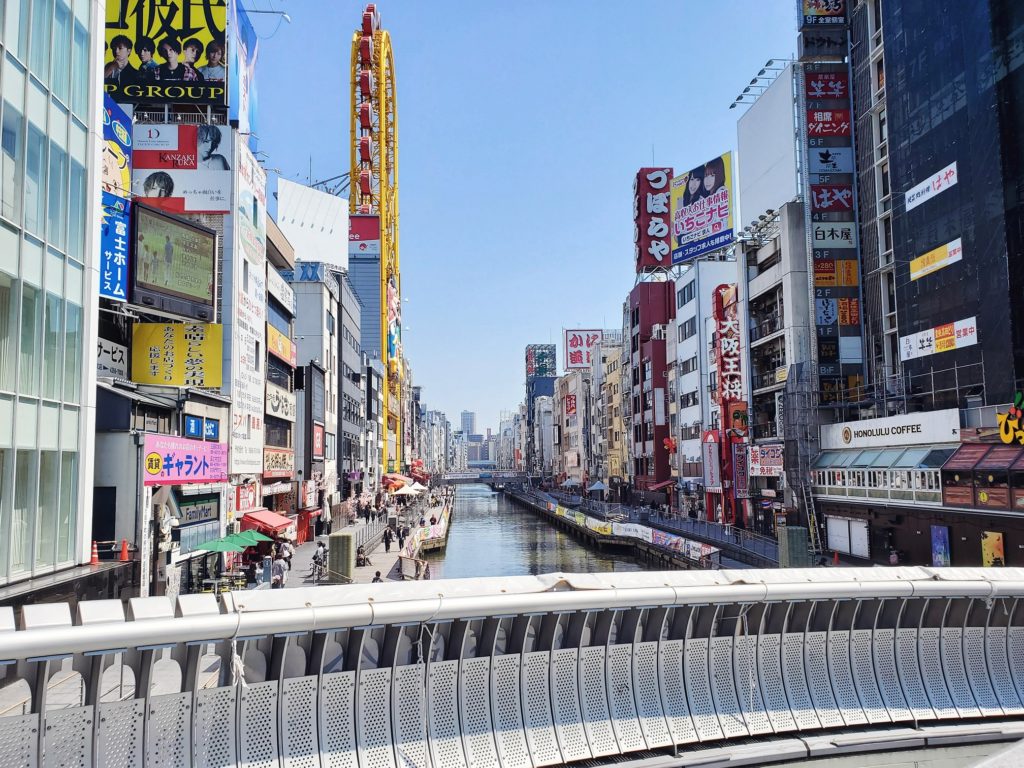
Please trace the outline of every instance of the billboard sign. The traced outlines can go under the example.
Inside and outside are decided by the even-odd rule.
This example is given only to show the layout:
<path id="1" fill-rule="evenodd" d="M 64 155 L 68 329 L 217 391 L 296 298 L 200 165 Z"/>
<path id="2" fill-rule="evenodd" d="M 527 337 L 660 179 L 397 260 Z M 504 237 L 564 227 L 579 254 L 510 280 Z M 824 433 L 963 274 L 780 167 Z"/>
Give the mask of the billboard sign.
<path id="1" fill-rule="evenodd" d="M 748 468 L 751 477 L 782 477 L 784 473 L 784 446 L 780 444 L 767 444 L 763 445 L 750 445 Z"/>
<path id="2" fill-rule="evenodd" d="M 294 451 L 288 449 L 284 449 L 271 447 L 264 447 L 264 461 L 263 476 L 270 478 L 291 478 L 294 472 Z"/>
<path id="3" fill-rule="evenodd" d="M 230 127 L 211 125 L 136 124 L 133 132 L 132 191 L 136 198 L 146 198 L 146 204 L 174 213 L 229 213 L 232 182 L 232 133 Z"/>
<path id="4" fill-rule="evenodd" d="M 851 117 L 849 109 L 808 109 L 807 114 L 807 131 L 809 137 L 851 137 Z"/>
<path id="5" fill-rule="evenodd" d="M 853 147 L 824 147 L 817 149 L 812 149 L 809 153 L 809 167 L 810 173 L 827 175 L 832 174 L 852 174 L 854 170 Z"/>
<path id="6" fill-rule="evenodd" d="M 732 158 L 731 151 L 726 153 L 690 170 L 671 180 L 672 264 L 683 263 L 730 245 L 734 241 L 733 220 L 733 209 Z"/>
<path id="7" fill-rule="evenodd" d="M 591 369 L 592 352 L 601 345 L 603 338 L 603 332 L 599 329 L 570 329 L 564 331 L 565 370 L 587 370 Z"/>
<path id="8" fill-rule="evenodd" d="M 295 293 L 285 278 L 281 276 L 276 268 L 271 268 L 267 270 L 267 289 L 268 293 L 279 301 L 292 315 L 296 314 L 297 309 Z"/>
<path id="9" fill-rule="evenodd" d="M 267 385 L 265 406 L 267 415 L 272 416 L 290 422 L 295 422 L 297 413 L 296 395 L 283 388 L 268 382 Z"/>
<path id="10" fill-rule="evenodd" d="M 324 456 L 325 434 L 325 429 L 323 425 L 315 422 L 312 427 L 312 438 L 311 455 L 314 460 L 323 460 Z"/>
<path id="11" fill-rule="evenodd" d="M 129 200 L 131 195 L 132 149 L 132 120 L 114 100 L 105 94 L 103 116 L 103 152 L 101 170 L 101 180 L 102 190 L 124 200 Z"/>
<path id="12" fill-rule="evenodd" d="M 846 0 L 799 0 L 799 8 L 802 26 L 842 25 L 846 23 Z"/>
<path id="13" fill-rule="evenodd" d="M 124 346 L 100 337 L 97 342 L 97 376 L 102 377 L 113 377 L 128 378 L 129 374 L 128 363 L 128 348 Z"/>
<path id="14" fill-rule="evenodd" d="M 570 394 L 565 396 L 565 415 L 576 415 L 577 411 L 577 398 L 575 394 Z"/>
<path id="15" fill-rule="evenodd" d="M 268 323 L 267 326 L 267 347 L 269 352 L 293 368 L 296 366 L 297 358 L 296 345 L 284 334 L 276 328 Z"/>
<path id="16" fill-rule="evenodd" d="M 721 464 L 718 438 L 716 433 L 709 431 L 704 434 L 702 445 L 702 458 L 704 478 L 704 484 L 707 489 L 721 489 Z"/>
<path id="17" fill-rule="evenodd" d="M 942 352 L 973 346 L 978 343 L 976 317 L 971 317 L 962 320 L 944 324 L 924 331 L 900 337 L 899 345 L 901 361 L 906 361 Z"/>
<path id="18" fill-rule="evenodd" d="M 939 171 L 927 180 L 916 185 L 905 192 L 905 209 L 909 211 L 921 205 L 947 189 L 957 184 L 958 178 L 957 164 L 955 161 Z"/>
<path id="19" fill-rule="evenodd" d="M 127 301 L 129 284 L 130 215 L 132 151 L 132 121 L 120 106 L 105 94 L 103 116 L 103 149 L 101 169 L 101 241 L 99 271 L 99 295 L 112 301 Z"/>
<path id="20" fill-rule="evenodd" d="M 670 225 L 671 217 L 670 191 L 673 168 L 641 168 L 635 176 L 633 188 L 634 238 L 636 272 L 645 272 L 671 265 Z"/>
<path id="21" fill-rule="evenodd" d="M 213 319 L 215 307 L 215 273 L 217 257 L 217 237 L 215 232 L 136 203 L 135 209 L 133 302 L 203 319 Z"/>
<path id="22" fill-rule="evenodd" d="M 526 347 L 525 355 L 526 377 L 553 377 L 557 375 L 555 344 L 533 344 Z"/>
<path id="23" fill-rule="evenodd" d="M 222 384 L 222 354 L 223 328 L 220 324 L 157 323 L 137 323 L 133 325 L 132 337 L 131 378 L 135 383 L 180 387 L 219 388 Z"/>
<path id="24" fill-rule="evenodd" d="M 247 135 L 249 148 L 254 152 L 257 147 L 256 136 L 259 132 L 256 120 L 258 112 L 258 102 L 255 73 L 258 55 L 258 39 L 245 10 L 240 2 L 231 2 L 231 13 L 232 44 L 230 54 L 231 63 L 228 84 L 229 121 L 243 135 Z"/>
<path id="25" fill-rule="evenodd" d="M 201 441 L 167 435 L 147 433 L 144 439 L 144 486 L 177 485 L 221 482 L 227 480 L 227 460 L 228 448 L 226 444 Z"/>
<path id="26" fill-rule="evenodd" d="M 232 400 L 231 473 L 261 473 L 264 464 L 263 421 L 265 398 L 262 357 L 266 334 L 266 174 L 246 145 L 239 141 L 236 150 L 236 163 L 238 172 L 233 218 L 233 247 L 230 284 L 231 309 L 225 299 L 224 321 L 227 326 L 230 318 L 231 356 L 229 363 L 231 371 L 230 394 Z"/>
<path id="27" fill-rule="evenodd" d="M 961 237 L 929 251 L 910 261 L 909 269 L 911 281 L 914 281 L 961 260 L 963 251 Z"/>
<path id="28" fill-rule="evenodd" d="M 160 0 L 156 3 L 137 0 L 109 0 L 106 4 L 106 25 L 105 32 L 108 61 L 103 70 L 105 92 L 120 103 L 224 105 L 226 97 L 225 34 L 227 3 L 223 0 Z"/>
<path id="29" fill-rule="evenodd" d="M 381 249 L 380 216 L 376 215 L 350 215 L 349 220 L 349 255 L 380 255 Z"/>
<path id="30" fill-rule="evenodd" d="M 829 222 L 825 223 L 816 223 L 812 224 L 813 247 L 817 249 L 848 249 L 855 248 L 857 243 L 856 226 L 854 222 Z"/>
<path id="31" fill-rule="evenodd" d="M 715 349 L 718 373 L 718 401 L 724 412 L 729 402 L 744 400 L 741 364 L 741 341 L 737 308 L 737 287 L 735 283 L 718 285 L 714 293 L 714 315 L 716 326 L 716 338 Z"/>

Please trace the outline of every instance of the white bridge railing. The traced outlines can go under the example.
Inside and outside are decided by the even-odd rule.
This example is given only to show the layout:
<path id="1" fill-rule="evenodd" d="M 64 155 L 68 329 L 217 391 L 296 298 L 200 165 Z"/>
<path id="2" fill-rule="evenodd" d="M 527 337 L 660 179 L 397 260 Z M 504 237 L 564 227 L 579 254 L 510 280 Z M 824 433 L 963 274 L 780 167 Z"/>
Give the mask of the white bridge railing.
<path id="1" fill-rule="evenodd" d="M 852 732 L 947 722 L 959 728 L 985 722 L 989 739 L 1019 734 L 1024 702 L 1024 569 L 879 568 L 748 571 L 685 571 L 476 579 L 232 593 L 218 598 L 208 595 L 131 600 L 126 612 L 118 601 L 83 602 L 73 616 L 68 605 L 26 606 L 17 624 L 10 609 L 0 615 L 0 662 L 5 664 L 0 706 L 0 766 L 295 766 L 303 768 L 425 766 L 444 768 L 555 765 L 636 752 L 705 749 L 734 743 L 762 755 L 757 765 L 783 754 L 784 739 L 799 735 L 802 750 L 816 732 L 852 745 Z"/>

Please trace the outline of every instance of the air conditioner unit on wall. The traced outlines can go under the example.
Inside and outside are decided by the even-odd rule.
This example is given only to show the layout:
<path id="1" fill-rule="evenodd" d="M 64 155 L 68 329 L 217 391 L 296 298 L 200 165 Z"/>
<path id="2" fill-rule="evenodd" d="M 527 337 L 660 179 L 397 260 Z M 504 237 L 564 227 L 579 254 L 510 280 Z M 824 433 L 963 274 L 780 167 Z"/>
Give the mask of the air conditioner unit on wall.
<path id="1" fill-rule="evenodd" d="M 662 340 L 666 339 L 666 326 L 663 324 L 657 324 L 652 326 L 652 338 Z"/>

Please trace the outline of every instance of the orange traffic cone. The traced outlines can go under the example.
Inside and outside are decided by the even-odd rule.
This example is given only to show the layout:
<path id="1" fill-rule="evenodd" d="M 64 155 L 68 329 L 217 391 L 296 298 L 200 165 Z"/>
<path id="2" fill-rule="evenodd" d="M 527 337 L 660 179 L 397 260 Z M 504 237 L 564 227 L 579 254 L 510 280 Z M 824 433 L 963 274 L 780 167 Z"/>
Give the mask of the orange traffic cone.
<path id="1" fill-rule="evenodd" d="M 839 555 L 838 551 L 834 551 L 833 556 L 833 565 L 835 566 L 839 566 L 840 564 Z"/>
<path id="2" fill-rule="evenodd" d="M 123 538 L 121 543 L 120 556 L 119 558 L 120 562 L 129 562 L 129 552 L 127 540 Z"/>
<path id="3" fill-rule="evenodd" d="M 92 543 L 92 548 L 90 561 L 89 565 L 99 565 L 99 560 L 98 549 L 97 544 L 94 539 Z"/>

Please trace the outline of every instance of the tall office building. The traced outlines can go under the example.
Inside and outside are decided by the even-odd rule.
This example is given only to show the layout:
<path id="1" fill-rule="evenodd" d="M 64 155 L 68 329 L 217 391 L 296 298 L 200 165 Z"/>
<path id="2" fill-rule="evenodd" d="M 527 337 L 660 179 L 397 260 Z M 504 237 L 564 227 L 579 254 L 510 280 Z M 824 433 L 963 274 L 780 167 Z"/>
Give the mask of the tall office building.
<path id="1" fill-rule="evenodd" d="M 468 411 L 463 411 L 461 414 L 461 428 L 462 432 L 467 438 L 471 435 L 477 434 L 476 429 L 476 413 Z"/>
<path id="2" fill-rule="evenodd" d="M 530 344 L 525 350 L 526 400 L 526 428 L 525 463 L 528 472 L 544 472 L 540 458 L 541 448 L 536 442 L 536 431 L 534 427 L 535 403 L 539 397 L 552 397 L 554 393 L 554 386 L 557 376 L 556 348 L 554 344 Z M 547 465 L 551 464 L 549 455 Z"/>
<path id="3" fill-rule="evenodd" d="M 7 3 L 4 27 L 0 29 L 2 149 L 0 153 L 0 498 L 5 534 L 0 542 L 0 586 L 23 581 L 20 600 L 38 588 L 33 578 L 46 576 L 49 592 L 36 594 L 32 599 L 63 599 L 70 593 L 107 596 L 104 583 L 111 571 L 87 576 L 72 567 L 89 561 L 92 511 L 93 439 L 95 416 L 100 182 L 94 159 L 100 156 L 102 85 L 98 77 L 103 33 L 102 5 L 60 0 L 47 3 Z M 64 570 L 66 578 L 51 575 Z"/>

